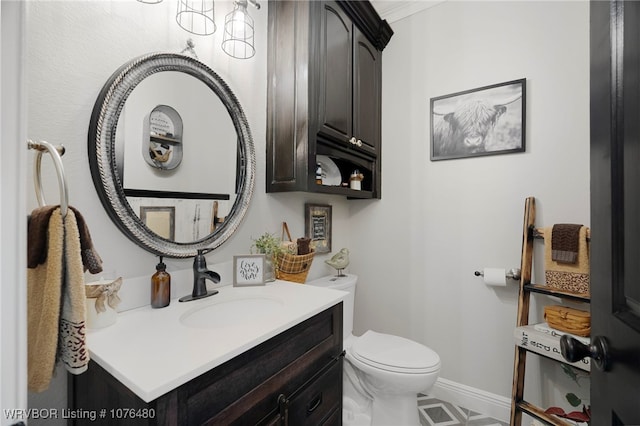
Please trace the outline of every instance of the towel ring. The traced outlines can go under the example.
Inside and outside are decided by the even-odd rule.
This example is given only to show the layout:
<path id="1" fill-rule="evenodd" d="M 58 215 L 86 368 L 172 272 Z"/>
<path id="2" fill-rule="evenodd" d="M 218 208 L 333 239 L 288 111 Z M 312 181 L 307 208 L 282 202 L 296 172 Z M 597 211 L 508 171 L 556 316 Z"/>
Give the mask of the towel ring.
<path id="1" fill-rule="evenodd" d="M 27 140 L 28 149 L 33 149 L 37 150 L 34 165 L 34 182 L 36 195 L 39 206 L 43 206 L 47 205 L 42 189 L 41 168 L 42 155 L 44 151 L 48 151 L 53 160 L 57 175 L 60 195 L 60 209 L 62 217 L 65 218 L 68 208 L 68 192 L 66 178 L 61 157 L 65 151 L 64 146 L 60 145 L 56 147 L 45 141 L 37 141 Z"/>

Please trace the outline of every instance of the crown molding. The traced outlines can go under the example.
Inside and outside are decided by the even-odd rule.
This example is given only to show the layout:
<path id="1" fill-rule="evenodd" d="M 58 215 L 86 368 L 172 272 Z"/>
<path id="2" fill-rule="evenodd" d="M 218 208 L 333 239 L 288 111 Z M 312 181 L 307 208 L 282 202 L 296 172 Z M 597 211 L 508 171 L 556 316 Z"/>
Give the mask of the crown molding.
<path id="1" fill-rule="evenodd" d="M 399 0 L 373 0 L 372 3 L 376 9 L 381 18 L 386 20 L 390 23 L 392 23 L 405 18 L 409 16 L 437 5 L 445 1 L 446 0 L 415 0 L 411 1 Z"/>

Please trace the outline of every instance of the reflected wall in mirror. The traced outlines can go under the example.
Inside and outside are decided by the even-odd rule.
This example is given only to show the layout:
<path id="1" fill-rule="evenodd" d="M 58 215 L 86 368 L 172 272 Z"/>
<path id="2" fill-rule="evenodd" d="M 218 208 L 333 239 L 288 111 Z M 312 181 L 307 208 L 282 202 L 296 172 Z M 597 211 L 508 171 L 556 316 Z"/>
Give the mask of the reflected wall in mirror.
<path id="1" fill-rule="evenodd" d="M 142 247 L 154 253 L 172 257 L 187 257 L 195 255 L 198 249 L 216 248 L 232 235 L 244 216 L 253 192 L 255 176 L 255 153 L 249 127 L 239 102 L 223 80 L 205 65 L 190 57 L 175 54 L 161 53 L 137 58 L 119 68 L 106 83 L 97 99 L 92 115 L 88 142 L 90 166 L 93 180 L 102 203 L 114 223 L 131 239 Z M 161 208 L 171 208 L 174 215 L 172 232 L 168 233 L 165 228 L 148 225 L 141 214 Z"/>

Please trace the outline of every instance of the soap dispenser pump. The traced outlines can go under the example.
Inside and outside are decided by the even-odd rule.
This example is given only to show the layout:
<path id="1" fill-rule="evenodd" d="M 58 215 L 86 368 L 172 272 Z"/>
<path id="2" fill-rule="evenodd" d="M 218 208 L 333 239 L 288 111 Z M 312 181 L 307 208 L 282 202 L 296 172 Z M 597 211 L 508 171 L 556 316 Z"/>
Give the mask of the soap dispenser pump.
<path id="1" fill-rule="evenodd" d="M 160 256 L 160 261 L 156 266 L 156 271 L 151 278 L 151 306 L 154 308 L 162 308 L 168 306 L 170 303 L 170 296 L 171 276 L 166 270 L 166 266 L 163 262 L 162 256 Z"/>

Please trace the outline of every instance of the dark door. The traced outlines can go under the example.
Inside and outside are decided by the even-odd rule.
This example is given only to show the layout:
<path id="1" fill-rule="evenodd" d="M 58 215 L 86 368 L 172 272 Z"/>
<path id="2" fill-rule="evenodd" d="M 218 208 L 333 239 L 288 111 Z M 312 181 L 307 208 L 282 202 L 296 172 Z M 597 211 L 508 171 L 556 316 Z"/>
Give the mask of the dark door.
<path id="1" fill-rule="evenodd" d="M 610 364 L 608 371 L 592 368 L 591 381 L 592 425 L 640 425 L 640 1 L 605 1 L 591 1 L 591 212 L 592 234 L 591 246 L 592 342 L 603 336 L 608 344 Z"/>
<path id="2" fill-rule="evenodd" d="M 353 84 L 354 88 L 353 105 L 353 136 L 362 143 L 356 143 L 360 148 L 373 154 L 377 154 L 380 141 L 381 103 L 381 52 L 375 48 L 358 28 L 354 28 L 354 77 Z"/>
<path id="3" fill-rule="evenodd" d="M 343 10 L 334 2 L 322 2 L 320 53 L 321 70 L 320 74 L 319 131 L 333 140 L 346 143 L 352 136 L 352 51 L 352 22 Z"/>

